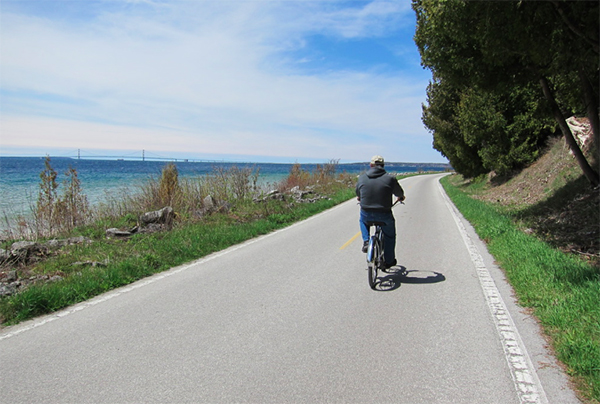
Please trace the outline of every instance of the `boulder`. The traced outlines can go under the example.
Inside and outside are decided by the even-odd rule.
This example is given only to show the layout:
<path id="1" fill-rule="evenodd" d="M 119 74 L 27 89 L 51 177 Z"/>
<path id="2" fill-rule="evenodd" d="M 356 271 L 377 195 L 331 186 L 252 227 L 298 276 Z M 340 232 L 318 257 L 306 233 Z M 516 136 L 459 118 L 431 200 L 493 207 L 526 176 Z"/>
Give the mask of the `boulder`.
<path id="1" fill-rule="evenodd" d="M 216 204 L 214 198 L 210 195 L 209 195 L 205 197 L 203 201 L 203 206 L 205 211 L 212 211 L 215 207 Z"/>
<path id="2" fill-rule="evenodd" d="M 173 208 L 168 206 L 156 211 L 144 213 L 140 219 L 143 224 L 147 224 L 156 223 L 169 225 L 173 222 L 175 215 Z"/>
<path id="3" fill-rule="evenodd" d="M 139 228 L 139 233 L 150 233 L 159 232 L 164 230 L 168 230 L 167 226 L 166 224 L 156 223 L 151 223 L 147 225 Z"/>
<path id="4" fill-rule="evenodd" d="M 20 241 L 12 244 L 11 247 L 11 255 L 18 260 L 26 261 L 37 258 L 41 256 L 47 255 L 48 251 L 48 247 L 46 245 L 35 242 L 27 241 Z"/>

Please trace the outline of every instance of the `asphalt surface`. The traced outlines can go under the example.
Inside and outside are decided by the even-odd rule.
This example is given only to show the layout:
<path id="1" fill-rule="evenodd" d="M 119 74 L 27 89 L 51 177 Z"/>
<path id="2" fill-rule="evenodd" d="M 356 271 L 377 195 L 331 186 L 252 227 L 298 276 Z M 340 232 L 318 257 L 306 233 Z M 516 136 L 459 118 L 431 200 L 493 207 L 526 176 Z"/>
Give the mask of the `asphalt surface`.
<path id="1" fill-rule="evenodd" d="M 54 314 L 1 330 L 0 337 L 0 403 L 489 403 L 578 403 L 564 375 L 549 352 L 534 320 L 515 304 L 511 290 L 467 222 L 455 215 L 438 182 L 440 175 L 411 177 L 402 181 L 407 197 L 406 204 L 394 207 L 398 233 L 397 250 L 398 265 L 382 276 L 377 291 L 368 287 L 365 258 L 358 235 L 358 205 L 353 200 L 295 225 L 144 280 Z"/>

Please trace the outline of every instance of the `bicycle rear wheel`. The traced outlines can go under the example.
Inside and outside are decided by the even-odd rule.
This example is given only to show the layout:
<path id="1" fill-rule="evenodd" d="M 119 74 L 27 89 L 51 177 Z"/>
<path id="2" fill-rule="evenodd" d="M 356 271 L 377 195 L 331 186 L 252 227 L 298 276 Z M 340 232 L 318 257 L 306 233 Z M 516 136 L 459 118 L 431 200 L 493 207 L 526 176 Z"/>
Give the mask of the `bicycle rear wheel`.
<path id="1" fill-rule="evenodd" d="M 371 236 L 369 244 L 368 257 L 368 274 L 369 286 L 374 290 L 377 282 L 378 271 L 380 264 L 381 253 L 381 249 L 378 241 L 375 236 Z"/>

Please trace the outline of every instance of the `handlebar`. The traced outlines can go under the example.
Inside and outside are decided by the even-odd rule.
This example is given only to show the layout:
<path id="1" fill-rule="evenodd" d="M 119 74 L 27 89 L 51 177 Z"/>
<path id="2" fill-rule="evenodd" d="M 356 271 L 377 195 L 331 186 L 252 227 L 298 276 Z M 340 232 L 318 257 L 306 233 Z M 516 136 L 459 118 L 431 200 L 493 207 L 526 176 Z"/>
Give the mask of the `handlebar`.
<path id="1" fill-rule="evenodd" d="M 392 204 L 392 208 L 394 206 L 399 202 L 404 205 L 404 202 L 405 198 L 401 200 L 399 198 Z M 357 198 L 357 204 L 360 205 L 360 200 L 361 199 Z"/>
<path id="2" fill-rule="evenodd" d="M 393 203 L 392 207 L 396 205 L 399 202 L 404 205 L 404 199 L 401 200 L 400 198 L 397 198 L 395 202 Z"/>

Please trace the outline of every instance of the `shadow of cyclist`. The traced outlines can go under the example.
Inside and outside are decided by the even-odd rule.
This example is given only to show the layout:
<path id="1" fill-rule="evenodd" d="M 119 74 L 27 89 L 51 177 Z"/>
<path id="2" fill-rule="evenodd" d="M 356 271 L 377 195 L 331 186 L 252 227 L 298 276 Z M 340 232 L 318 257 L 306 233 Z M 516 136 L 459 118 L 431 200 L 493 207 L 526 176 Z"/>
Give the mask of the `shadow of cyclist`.
<path id="1" fill-rule="evenodd" d="M 442 282 L 446 279 L 444 275 L 438 272 L 431 271 L 408 270 L 403 266 L 395 266 L 386 270 L 385 269 L 386 276 L 379 277 L 376 287 L 376 290 L 383 291 L 391 291 L 399 288 L 402 283 L 411 284 L 429 284 Z"/>

